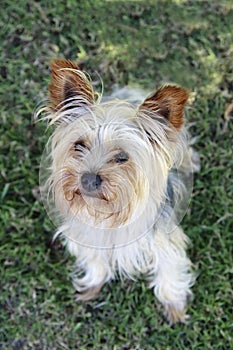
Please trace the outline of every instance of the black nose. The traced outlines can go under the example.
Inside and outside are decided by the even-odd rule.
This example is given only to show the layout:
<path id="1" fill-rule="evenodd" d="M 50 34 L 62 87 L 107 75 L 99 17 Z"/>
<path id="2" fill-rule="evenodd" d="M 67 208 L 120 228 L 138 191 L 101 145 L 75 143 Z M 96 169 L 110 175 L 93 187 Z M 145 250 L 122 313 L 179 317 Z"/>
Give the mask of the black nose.
<path id="1" fill-rule="evenodd" d="M 93 173 L 84 173 L 81 178 L 81 182 L 82 186 L 85 191 L 90 192 L 97 190 L 100 186 L 102 181 L 101 177 L 97 174 Z"/>

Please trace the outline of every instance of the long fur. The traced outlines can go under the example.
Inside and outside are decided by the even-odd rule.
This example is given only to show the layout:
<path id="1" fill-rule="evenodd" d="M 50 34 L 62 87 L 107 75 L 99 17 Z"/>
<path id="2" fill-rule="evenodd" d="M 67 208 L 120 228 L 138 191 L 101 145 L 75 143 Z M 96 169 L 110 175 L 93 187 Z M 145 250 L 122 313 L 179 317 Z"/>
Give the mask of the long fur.
<path id="1" fill-rule="evenodd" d="M 93 298 L 100 290 L 103 284 L 119 275 L 135 280 L 141 273 L 148 277 L 148 284 L 164 307 L 164 311 L 170 322 L 186 321 L 186 304 L 192 293 L 190 289 L 194 282 L 195 276 L 191 271 L 192 265 L 186 254 L 188 239 L 180 227 L 177 212 L 186 193 L 184 178 L 192 178 L 192 165 L 187 155 L 190 151 L 185 130 L 182 126 L 182 112 L 187 96 L 182 89 L 170 86 L 159 90 L 138 107 L 127 102 L 116 100 L 96 104 L 91 100 L 93 91 L 89 85 L 81 89 L 81 93 L 71 86 L 71 96 L 65 91 L 66 100 L 62 100 L 62 89 L 67 83 L 64 71 L 60 74 L 55 64 L 55 77 L 50 87 L 53 100 L 53 108 L 48 106 L 45 118 L 57 125 L 50 141 L 48 176 L 43 184 L 43 192 L 46 202 L 52 203 L 60 220 L 60 225 L 54 237 L 61 236 L 69 252 L 77 259 L 73 276 L 73 284 L 78 293 L 78 300 L 87 300 Z M 95 193 L 87 193 L 83 190 L 81 178 L 83 173 L 94 173 L 101 177 L 102 184 Z M 68 84 L 76 83 L 89 84 L 83 74 L 76 77 L 68 75 Z M 126 160 L 119 165 L 115 160 L 120 151 L 127 155 Z M 54 90 L 54 81 L 62 85 Z M 69 73 L 76 74 L 73 67 Z M 169 114 L 173 109 L 173 119 Z M 86 100 L 85 91 L 89 94 Z"/>

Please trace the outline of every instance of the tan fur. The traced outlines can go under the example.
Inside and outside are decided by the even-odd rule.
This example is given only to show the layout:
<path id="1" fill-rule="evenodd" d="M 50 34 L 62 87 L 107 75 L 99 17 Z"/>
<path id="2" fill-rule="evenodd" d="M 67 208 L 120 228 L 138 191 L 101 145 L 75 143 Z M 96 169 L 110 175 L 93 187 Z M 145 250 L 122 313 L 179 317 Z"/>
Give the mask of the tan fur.
<path id="1" fill-rule="evenodd" d="M 140 108 L 145 110 L 154 111 L 169 121 L 170 124 L 177 130 L 181 129 L 183 122 L 183 116 L 184 108 L 189 96 L 188 92 L 184 89 L 177 86 L 168 85 L 161 88 L 147 98 L 141 106 Z"/>
<path id="2" fill-rule="evenodd" d="M 170 85 L 163 87 L 147 98 L 138 107 L 123 101 L 115 100 L 99 104 L 94 99 L 95 94 L 89 80 L 79 69 L 76 64 L 66 60 L 56 60 L 51 65 L 52 78 L 50 88 L 50 96 L 52 104 L 49 108 L 50 113 L 46 118 L 53 123 L 59 122 L 51 138 L 48 155 L 49 163 L 47 180 L 41 186 L 47 208 L 56 213 L 56 218 L 60 218 L 60 224 L 56 236 L 61 235 L 71 255 L 75 256 L 76 262 L 73 278 L 73 284 L 78 293 L 77 300 L 88 300 L 96 296 L 105 282 L 115 278 L 116 274 L 134 279 L 142 273 L 147 275 L 149 286 L 164 307 L 164 312 L 170 323 L 187 321 L 186 313 L 187 301 L 191 295 L 191 290 L 195 277 L 191 271 L 192 263 L 186 255 L 187 237 L 179 226 L 179 218 L 175 216 L 186 185 L 182 182 L 185 177 L 192 178 L 192 161 L 190 161 L 190 150 L 183 124 L 184 108 L 188 98 L 188 92 L 181 88 Z M 95 190 L 85 189 L 82 180 L 83 174 L 91 174 L 100 177 L 101 182 Z M 174 167 L 175 171 L 171 182 L 174 199 L 169 198 L 168 183 Z M 119 151 L 128 156 L 120 162 Z M 45 170 L 43 166 L 40 171 L 44 175 Z"/>
<path id="3" fill-rule="evenodd" d="M 84 98 L 86 103 L 91 105 L 94 101 L 94 92 L 92 86 L 89 81 L 85 74 L 80 71 L 78 65 L 68 60 L 62 59 L 57 59 L 52 62 L 50 66 L 51 70 L 51 82 L 49 87 L 51 103 L 51 107 L 56 110 L 61 108 L 64 106 L 64 102 L 75 96 L 80 96 Z"/>

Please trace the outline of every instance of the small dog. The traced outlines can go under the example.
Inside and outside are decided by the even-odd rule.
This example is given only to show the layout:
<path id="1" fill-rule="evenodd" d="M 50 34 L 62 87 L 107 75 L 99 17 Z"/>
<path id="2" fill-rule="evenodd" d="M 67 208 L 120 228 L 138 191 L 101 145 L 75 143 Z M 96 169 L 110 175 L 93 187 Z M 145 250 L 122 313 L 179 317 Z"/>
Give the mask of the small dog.
<path id="1" fill-rule="evenodd" d="M 97 295 L 104 283 L 114 278 L 118 274 L 134 280 L 138 275 L 145 274 L 155 295 L 164 307 L 164 312 L 170 323 L 187 321 L 186 309 L 187 303 L 192 294 L 190 289 L 194 282 L 196 276 L 192 271 L 192 263 L 186 255 L 187 237 L 179 226 L 179 218 L 180 203 L 188 191 L 184 184 L 184 178 L 190 179 L 194 169 L 191 149 L 187 140 L 187 133 L 183 126 L 183 114 L 189 95 L 183 88 L 171 85 L 166 85 L 150 95 L 138 106 L 128 102 L 115 99 L 100 103 L 100 97 L 94 90 L 89 77 L 80 70 L 76 63 L 63 59 L 56 59 L 51 64 L 50 103 L 43 109 L 45 116 L 55 127 L 50 140 L 49 163 L 49 174 L 42 192 L 47 201 L 51 199 L 61 223 L 55 237 L 62 235 L 69 252 L 77 258 L 73 281 L 79 300 L 89 300 Z M 46 170 L 42 167 L 41 174 Z"/>

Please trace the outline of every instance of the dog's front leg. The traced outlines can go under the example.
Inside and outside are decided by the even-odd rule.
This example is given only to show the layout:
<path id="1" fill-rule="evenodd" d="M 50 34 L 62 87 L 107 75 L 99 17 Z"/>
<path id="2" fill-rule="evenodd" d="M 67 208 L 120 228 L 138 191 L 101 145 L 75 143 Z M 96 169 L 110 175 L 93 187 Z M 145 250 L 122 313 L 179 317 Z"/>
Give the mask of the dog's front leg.
<path id="1" fill-rule="evenodd" d="M 74 287 L 78 293 L 76 299 L 81 301 L 85 301 L 93 299 L 97 296 L 100 291 L 102 287 L 111 277 L 111 271 L 104 262 L 100 259 L 96 259 L 86 262 L 84 267 L 78 260 L 77 262 L 74 274 L 73 273 L 72 279 Z M 80 267 L 82 272 L 82 276 L 80 278 Z"/>
<path id="2" fill-rule="evenodd" d="M 194 282 L 194 274 L 191 273 L 191 262 L 186 255 L 185 249 L 186 247 L 187 238 L 181 229 L 178 226 L 173 232 L 169 234 L 157 232 L 155 234 L 154 250 L 155 258 L 155 268 L 151 280 L 150 287 L 154 288 L 154 292 L 159 301 L 163 304 L 165 316 L 166 316 L 171 324 L 178 322 L 183 322 L 187 321 L 188 317 L 186 314 L 186 310 L 187 302 L 192 295 L 190 288 Z"/>

